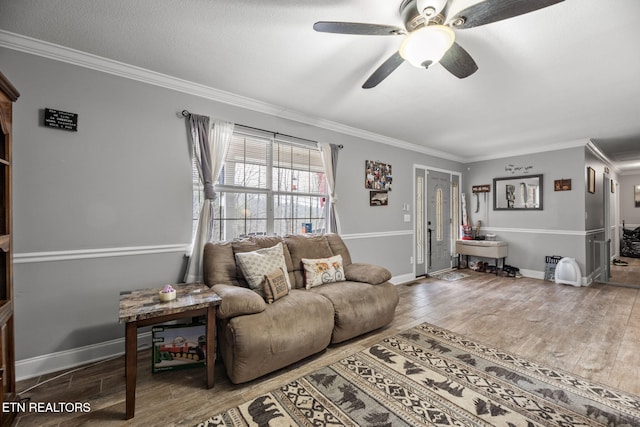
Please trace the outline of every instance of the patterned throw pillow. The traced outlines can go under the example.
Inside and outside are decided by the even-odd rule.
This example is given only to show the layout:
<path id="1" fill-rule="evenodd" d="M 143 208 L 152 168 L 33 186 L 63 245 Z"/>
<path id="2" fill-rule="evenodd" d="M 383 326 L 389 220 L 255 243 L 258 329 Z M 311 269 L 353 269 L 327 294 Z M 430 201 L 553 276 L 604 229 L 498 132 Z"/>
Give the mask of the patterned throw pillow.
<path id="1" fill-rule="evenodd" d="M 324 284 L 336 282 L 344 280 L 344 274 L 343 261 L 341 255 L 337 255 L 329 258 L 315 259 L 308 259 L 302 258 L 305 275 L 305 287 L 307 289 Z"/>
<path id="2" fill-rule="evenodd" d="M 287 270 L 282 243 L 279 243 L 272 247 L 249 252 L 243 252 L 235 254 L 236 261 L 240 268 L 251 289 L 261 294 L 263 291 L 263 284 L 264 276 L 281 267 L 285 273 Z M 285 280 L 289 290 L 291 286 L 288 274 L 285 274 Z"/>
<path id="3" fill-rule="evenodd" d="M 289 289 L 285 278 L 287 275 L 286 271 L 281 268 L 279 268 L 264 276 L 264 296 L 265 300 L 268 304 L 272 304 L 275 301 L 289 294 Z"/>

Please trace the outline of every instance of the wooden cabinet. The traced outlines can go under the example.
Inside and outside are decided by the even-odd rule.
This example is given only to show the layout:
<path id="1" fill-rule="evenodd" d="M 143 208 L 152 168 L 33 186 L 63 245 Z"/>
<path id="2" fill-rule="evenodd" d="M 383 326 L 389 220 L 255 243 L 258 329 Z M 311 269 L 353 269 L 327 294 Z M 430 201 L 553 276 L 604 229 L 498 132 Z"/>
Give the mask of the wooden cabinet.
<path id="1" fill-rule="evenodd" d="M 0 71 L 0 215 L 0 374 L 0 382 L 2 389 L 0 396 L 0 408 L 2 408 L 2 402 L 16 401 L 15 376 L 14 331 L 13 312 L 14 308 L 12 248 L 12 140 L 12 104 L 19 98 L 19 93 Z M 12 423 L 15 414 L 0 411 L 0 425 L 4 426 Z"/>

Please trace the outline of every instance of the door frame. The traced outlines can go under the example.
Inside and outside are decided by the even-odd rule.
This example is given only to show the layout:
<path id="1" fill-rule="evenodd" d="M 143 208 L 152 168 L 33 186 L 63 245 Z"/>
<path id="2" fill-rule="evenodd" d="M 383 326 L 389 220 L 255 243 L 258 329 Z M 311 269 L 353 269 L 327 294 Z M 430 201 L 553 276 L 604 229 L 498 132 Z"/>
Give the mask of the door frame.
<path id="1" fill-rule="evenodd" d="M 412 203 L 413 207 L 412 232 L 412 274 L 415 279 L 416 275 L 416 262 L 417 258 L 416 249 L 417 244 L 416 237 L 417 221 L 416 223 L 417 213 L 417 207 L 415 202 L 416 196 L 416 171 L 421 168 L 425 173 L 425 179 L 428 174 L 429 170 L 449 174 L 452 182 L 454 175 L 458 177 L 457 199 L 458 201 L 458 213 L 457 217 L 460 222 L 461 218 L 461 196 L 463 184 L 462 172 L 419 164 L 414 164 L 412 170 Z M 450 240 L 451 238 L 451 269 L 453 266 L 453 256 L 455 252 L 455 230 L 456 224 L 453 224 L 453 195 L 454 187 L 452 184 L 450 195 L 450 210 L 449 215 L 451 227 Z M 429 220 L 427 207 L 428 199 L 428 195 L 426 187 L 426 178 L 425 180 L 425 193 L 423 199 L 424 206 L 423 207 L 425 227 Z M 428 274 L 428 266 L 424 269 Z"/>

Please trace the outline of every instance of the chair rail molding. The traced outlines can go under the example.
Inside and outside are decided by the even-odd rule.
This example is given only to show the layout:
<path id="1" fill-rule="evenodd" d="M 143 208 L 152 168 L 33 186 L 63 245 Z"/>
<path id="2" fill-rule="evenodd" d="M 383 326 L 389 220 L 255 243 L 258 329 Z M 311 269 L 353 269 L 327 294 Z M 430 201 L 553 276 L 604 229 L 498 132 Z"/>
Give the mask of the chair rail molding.
<path id="1" fill-rule="evenodd" d="M 105 248 L 74 250 L 51 251 L 45 252 L 17 253 L 14 256 L 14 264 L 19 264 L 41 262 L 62 261 L 86 259 L 116 257 L 124 256 L 158 254 L 160 253 L 183 252 L 188 255 L 191 244 L 171 244 L 169 245 L 137 246 L 133 247 Z"/>

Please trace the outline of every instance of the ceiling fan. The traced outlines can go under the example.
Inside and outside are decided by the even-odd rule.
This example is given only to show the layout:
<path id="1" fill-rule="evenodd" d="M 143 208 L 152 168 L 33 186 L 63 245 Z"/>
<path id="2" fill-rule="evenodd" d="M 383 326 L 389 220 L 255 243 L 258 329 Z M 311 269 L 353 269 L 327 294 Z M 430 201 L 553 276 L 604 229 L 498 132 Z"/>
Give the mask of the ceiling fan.
<path id="1" fill-rule="evenodd" d="M 469 53 L 456 42 L 454 29 L 468 29 L 535 11 L 559 3 L 565 0 L 486 0 L 468 7 L 449 17 L 449 7 L 452 0 L 403 0 L 398 10 L 406 28 L 388 25 L 350 22 L 319 21 L 312 27 L 318 32 L 361 35 L 400 35 L 404 37 L 399 49 L 375 70 L 362 87 L 366 89 L 375 87 L 387 77 L 406 60 L 416 67 L 428 68 L 437 63 L 442 64 L 445 69 L 460 79 L 470 76 L 479 68 Z"/>

